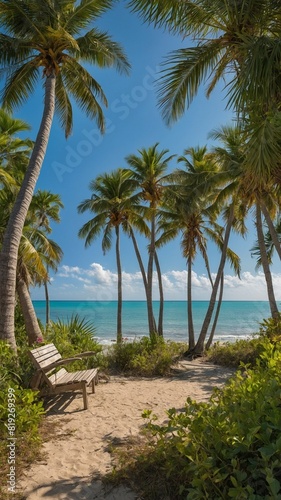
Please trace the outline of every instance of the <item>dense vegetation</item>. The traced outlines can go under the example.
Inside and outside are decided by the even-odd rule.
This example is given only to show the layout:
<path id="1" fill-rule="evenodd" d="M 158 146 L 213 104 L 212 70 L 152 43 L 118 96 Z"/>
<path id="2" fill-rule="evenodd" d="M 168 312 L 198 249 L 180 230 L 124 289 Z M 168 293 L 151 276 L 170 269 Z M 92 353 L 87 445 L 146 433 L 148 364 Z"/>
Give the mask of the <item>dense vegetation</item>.
<path id="1" fill-rule="evenodd" d="M 168 422 L 164 425 L 157 424 L 157 417 L 144 409 L 143 415 L 147 422 L 145 437 L 135 443 L 131 443 L 128 451 L 116 451 L 118 458 L 114 471 L 108 481 L 127 481 L 147 499 L 161 499 L 170 494 L 173 499 L 194 498 L 279 498 L 281 479 L 280 475 L 281 429 L 280 403 L 281 393 L 281 378 L 280 319 L 263 321 L 256 337 L 248 341 L 238 341 L 232 344 L 216 344 L 208 352 L 206 360 L 229 366 L 239 367 L 241 360 L 240 370 L 223 390 L 215 392 L 209 403 L 197 403 L 188 398 L 184 411 L 178 413 L 173 409 L 167 409 Z M 46 342 L 53 341 L 64 356 L 71 356 L 85 350 L 95 351 L 97 356 L 68 365 L 69 371 L 90 367 L 93 363 L 108 374 L 147 376 L 165 376 L 186 350 L 186 345 L 145 337 L 139 342 L 115 344 L 105 351 L 95 342 L 93 325 L 75 315 L 66 323 L 61 322 L 50 324 L 44 333 Z M 44 406 L 37 393 L 27 388 L 34 371 L 28 357 L 28 344 L 23 318 L 17 309 L 17 340 L 19 352 L 18 360 L 7 343 L 0 342 L 0 378 L 1 382 L 0 405 L 0 443 L 2 495 L 7 477 L 8 395 L 12 389 L 16 402 L 16 428 L 17 474 L 40 453 L 41 434 L 39 429 L 44 429 Z"/>
<path id="2" fill-rule="evenodd" d="M 170 498 L 174 500 L 211 498 L 216 499 L 236 498 L 247 499 L 277 499 L 281 497 L 281 415 L 280 411 L 281 397 L 281 352 L 280 343 L 273 343 L 267 338 L 261 338 L 256 343 L 242 344 L 248 355 L 244 357 L 245 361 L 249 358 L 252 368 L 243 364 L 236 374 L 222 390 L 215 390 L 209 403 L 199 403 L 188 398 L 184 410 L 178 413 L 175 409 L 167 409 L 167 423 L 158 425 L 156 416 L 149 410 L 144 410 L 143 415 L 147 423 L 143 438 L 130 443 L 126 450 L 116 450 L 116 467 L 108 479 L 114 482 L 125 481 L 145 499 L 152 500 Z M 216 359 L 218 363 L 222 354 L 224 362 L 232 357 L 234 352 L 238 353 L 242 346 L 234 346 L 227 345 L 222 348 L 219 355 L 216 351 Z"/>
<path id="3" fill-rule="evenodd" d="M 104 354 L 93 338 L 93 327 L 75 316 L 66 324 L 52 324 L 48 317 L 46 330 L 38 323 L 30 297 L 29 285 L 43 285 L 48 298 L 49 269 L 56 270 L 63 252 L 50 238 L 50 221 L 59 222 L 60 197 L 50 192 L 33 192 L 45 155 L 55 110 L 68 137 L 72 128 L 72 97 L 102 132 L 104 127 L 103 105 L 108 104 L 102 88 L 82 64 L 113 68 L 126 73 L 130 67 L 122 48 L 94 26 L 98 18 L 115 3 L 111 0 L 89 1 L 0 0 L 0 16 L 2 49 L 0 55 L 1 85 L 0 136 L 0 371 L 1 478 L 5 484 L 7 469 L 7 430 L 17 441 L 17 467 L 38 448 L 39 426 L 44 410 L 38 396 L 28 388 L 33 371 L 26 351 L 38 341 L 54 341 L 60 352 L 67 356 L 83 350 L 95 350 L 97 359 L 73 365 L 72 369 L 95 362 L 104 369 L 139 375 L 165 374 L 184 348 L 163 341 L 163 288 L 157 250 L 177 235 L 181 236 L 182 253 L 187 263 L 187 287 L 189 354 L 200 355 L 211 345 L 223 296 L 224 270 L 227 258 L 239 276 L 240 258 L 228 247 L 232 230 L 245 235 L 248 214 L 254 214 L 257 241 L 253 251 L 265 277 L 271 316 L 262 326 L 259 337 L 248 342 L 213 346 L 208 358 L 235 367 L 243 360 L 240 371 L 222 391 L 216 392 L 208 404 L 188 400 L 184 411 L 178 414 L 172 409 L 168 411 L 168 424 L 155 424 L 155 416 L 147 412 L 147 439 L 140 448 L 132 449 L 115 473 L 116 479 L 132 477 L 147 498 L 200 499 L 215 498 L 277 499 L 281 497 L 281 412 L 281 383 L 280 318 L 270 267 L 274 250 L 281 258 L 280 229 L 280 124 L 281 10 L 277 0 L 197 0 L 186 2 L 175 0 L 130 0 L 127 4 L 147 21 L 180 35 L 191 44 L 167 56 L 159 80 L 159 103 L 167 123 L 175 122 L 189 107 L 201 86 L 207 82 L 206 92 L 209 96 L 220 80 L 224 78 L 228 106 L 234 110 L 236 125 L 212 131 L 215 147 L 188 147 L 177 160 L 183 167 L 168 175 L 169 151 L 158 149 L 158 143 L 126 157 L 128 167 L 98 177 L 91 182 L 91 197 L 79 205 L 79 211 L 89 210 L 94 216 L 79 230 L 88 245 L 103 231 L 103 251 L 109 250 L 114 233 L 118 276 L 117 345 Z M 132 344 L 122 343 L 122 268 L 119 248 L 120 228 L 131 238 L 141 271 L 147 303 L 149 337 Z M 192 270 L 198 251 L 204 259 L 211 290 L 209 306 L 196 342 L 192 316 Z M 26 100 L 42 77 L 44 82 L 44 104 L 39 132 L 34 142 L 20 138 L 30 127 L 8 113 Z M 157 273 L 161 305 L 157 323 L 153 312 L 152 287 L 154 267 Z M 209 239 L 217 245 L 220 257 L 216 273 L 211 273 L 207 249 Z M 145 270 L 135 236 L 135 229 L 148 239 L 148 264 Z M 13 427 L 14 402 L 17 410 L 16 431 Z M 25 318 L 17 317 L 17 301 Z"/>
<path id="4" fill-rule="evenodd" d="M 116 265 L 118 273 L 118 296 L 117 341 L 122 340 L 122 268 L 119 248 L 121 228 L 131 239 L 139 262 L 147 304 L 149 335 L 163 335 L 163 284 L 157 250 L 175 236 L 180 235 L 182 252 L 187 262 L 187 289 L 189 350 L 195 354 L 203 354 L 204 346 L 212 343 L 223 293 L 225 263 L 227 258 L 238 275 L 240 271 L 239 257 L 228 247 L 232 230 L 246 235 L 248 214 L 254 213 L 257 241 L 254 254 L 264 273 L 272 318 L 277 318 L 278 310 L 270 267 L 274 250 L 281 259 L 279 212 L 280 202 L 280 31 L 280 7 L 274 0 L 228 1 L 224 0 L 180 2 L 176 0 L 128 0 L 128 7 L 140 14 L 144 20 L 183 37 L 189 46 L 175 51 L 167 56 L 158 80 L 159 104 L 167 123 L 175 121 L 189 108 L 200 87 L 205 85 L 209 96 L 220 80 L 224 81 L 224 94 L 235 118 L 234 128 L 224 126 L 210 133 L 216 142 L 213 148 L 187 146 L 183 153 L 178 152 L 178 161 L 183 167 L 168 175 L 167 168 L 172 157 L 167 149 L 160 149 L 158 143 L 129 154 L 126 158 L 128 168 L 116 170 L 93 179 L 90 185 L 91 197 L 79 205 L 80 212 L 88 210 L 94 215 L 80 230 L 79 234 L 88 245 L 103 231 L 102 249 L 106 251 L 111 247 L 113 233 L 116 238 Z M 104 130 L 103 105 L 108 104 L 102 88 L 87 70 L 89 66 L 112 67 L 127 74 L 130 66 L 122 47 L 95 26 L 100 16 L 114 5 L 113 1 L 88 2 L 24 0 L 20 1 L 0 1 L 1 37 L 4 43 L 0 58 L 2 80 L 1 95 L 0 154 L 1 209 L 0 296 L 0 337 L 10 343 L 15 351 L 14 318 L 16 294 L 25 302 L 21 309 L 27 313 L 33 342 L 39 332 L 31 305 L 27 306 L 30 283 L 47 285 L 49 264 L 55 269 L 61 257 L 50 241 L 39 271 L 43 240 L 50 229 L 32 207 L 35 187 L 45 155 L 55 110 L 68 137 L 73 126 L 72 99 Z M 192 315 L 192 270 L 198 252 L 203 256 L 210 285 L 210 302 L 196 344 Z M 42 76 L 44 83 L 44 103 L 40 128 L 35 141 L 22 140 L 16 135 L 28 129 L 28 125 L 8 115 L 14 108 L 27 100 Z M 157 323 L 153 312 L 152 281 L 154 268 L 158 278 L 160 301 L 159 317 Z M 147 269 L 143 264 L 135 237 L 135 229 L 148 239 Z M 211 272 L 206 244 L 211 240 L 217 245 L 219 253 L 218 268 Z M 27 243 L 37 255 L 37 261 L 26 254 Z M 40 233 L 41 245 L 34 241 L 35 227 Z"/>

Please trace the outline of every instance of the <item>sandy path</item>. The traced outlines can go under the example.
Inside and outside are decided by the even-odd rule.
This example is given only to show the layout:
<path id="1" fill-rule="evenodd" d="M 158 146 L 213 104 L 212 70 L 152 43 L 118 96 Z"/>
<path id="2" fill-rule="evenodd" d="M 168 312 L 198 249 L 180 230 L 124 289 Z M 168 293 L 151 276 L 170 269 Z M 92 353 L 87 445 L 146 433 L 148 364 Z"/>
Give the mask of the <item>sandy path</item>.
<path id="1" fill-rule="evenodd" d="M 209 398 L 213 387 L 222 385 L 234 371 L 197 360 L 192 362 L 182 361 L 170 378 L 139 379 L 111 377 L 109 383 L 100 382 L 94 395 L 89 394 L 89 410 L 83 411 L 82 395 L 78 393 L 58 396 L 48 403 L 47 423 L 53 425 L 58 424 L 58 435 L 53 437 L 43 445 L 45 459 L 36 463 L 27 471 L 24 478 L 19 482 L 18 487 L 23 490 L 27 500 L 43 499 L 70 500 L 110 499 L 115 500 L 134 500 L 138 498 L 136 494 L 123 487 L 105 490 L 100 478 L 111 469 L 111 454 L 107 451 L 108 441 L 122 439 L 137 434 L 144 423 L 141 414 L 144 409 L 152 409 L 162 421 L 166 418 L 165 410 L 174 407 L 179 410 L 184 407 L 187 396 L 202 402 Z"/>

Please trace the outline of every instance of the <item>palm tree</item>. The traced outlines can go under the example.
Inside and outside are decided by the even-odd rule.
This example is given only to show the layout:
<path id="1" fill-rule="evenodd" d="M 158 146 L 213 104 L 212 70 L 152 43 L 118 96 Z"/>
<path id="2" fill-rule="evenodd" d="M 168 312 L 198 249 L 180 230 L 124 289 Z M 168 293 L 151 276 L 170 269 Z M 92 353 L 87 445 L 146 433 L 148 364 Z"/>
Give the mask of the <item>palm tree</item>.
<path id="1" fill-rule="evenodd" d="M 280 168 L 281 146 L 280 138 L 281 114 L 280 86 L 281 80 L 281 47 L 280 40 L 281 32 L 280 9 L 279 3 L 274 0 L 212 0 L 194 0 L 182 2 L 175 0 L 130 0 L 129 5 L 133 10 L 139 12 L 145 20 L 157 26 L 163 27 L 193 42 L 189 47 L 176 50 L 169 54 L 164 61 L 158 82 L 159 102 L 165 120 L 170 123 L 178 119 L 189 107 L 201 86 L 205 85 L 208 98 L 219 81 L 223 82 L 228 107 L 233 109 L 240 124 L 246 120 L 247 128 L 245 132 L 247 141 L 248 175 L 247 183 L 260 188 L 264 182 L 268 183 L 274 177 L 280 185 Z"/>
<path id="2" fill-rule="evenodd" d="M 263 227 L 260 204 L 257 201 L 256 206 L 256 218 L 257 238 L 257 242 L 256 246 L 251 249 L 253 255 L 258 256 L 256 268 L 262 267 L 265 277 L 267 289 L 269 304 L 272 318 L 277 318 L 279 315 L 279 313 L 274 291 L 272 276 L 270 270 L 270 266 L 272 263 L 272 258 L 274 247 L 271 237 L 271 233 L 268 231 L 266 236 L 263 231 Z"/>
<path id="3" fill-rule="evenodd" d="M 225 0 L 197 0 L 181 2 L 177 0 L 130 0 L 129 5 L 133 10 L 139 12 L 146 21 L 169 30 L 195 42 L 191 47 L 178 49 L 167 56 L 160 80 L 160 103 L 165 118 L 169 123 L 179 118 L 195 97 L 201 84 L 207 83 L 206 92 L 208 97 L 219 81 L 224 80 L 229 107 L 234 105 L 235 110 L 244 114 L 245 104 L 248 111 L 254 102 L 260 104 L 260 110 L 265 103 L 279 103 L 280 110 L 280 62 L 281 58 L 280 35 L 281 29 L 279 4 L 272 0 L 234 0 L 230 2 Z"/>
<path id="4" fill-rule="evenodd" d="M 45 218 L 44 225 L 38 213 L 38 203 L 42 196 L 42 192 L 38 191 L 34 196 L 26 219 L 20 244 L 17 265 L 17 276 L 16 289 L 19 299 L 25 323 L 26 330 L 30 346 L 34 343 L 38 337 L 42 337 L 42 334 L 31 299 L 29 289 L 31 285 L 46 283 L 48 278 L 48 267 L 55 269 L 62 256 L 62 251 L 58 245 L 47 236 L 51 231 L 49 223 L 49 219 Z M 12 185 L 4 186 L 0 192 L 1 222 L 1 228 L 0 235 L 2 235 L 9 216 L 10 210 L 13 205 L 16 194 L 20 187 L 21 178 L 23 173 L 14 169 L 15 176 Z M 54 220 L 59 221 L 58 211 L 52 206 L 50 200 L 50 209 L 49 214 Z M 46 193 L 48 199 L 58 203 L 58 208 L 62 205 L 59 199 L 58 195 L 51 195 L 51 193 Z M 48 211 L 46 206 L 46 215 Z"/>
<path id="5" fill-rule="evenodd" d="M 159 269 L 159 263 L 157 257 L 155 257 L 156 250 L 155 246 L 156 234 L 156 219 L 157 209 L 161 203 L 165 186 L 165 175 L 167 171 L 169 163 L 174 155 L 167 156 L 168 150 L 157 150 L 159 143 L 157 143 L 151 147 L 138 150 L 138 155 L 133 154 L 126 157 L 127 162 L 131 168 L 130 171 L 140 190 L 140 194 L 142 198 L 148 205 L 149 209 L 146 213 L 150 221 L 150 241 L 148 251 L 149 253 L 147 271 L 147 302 L 148 316 L 149 332 L 151 336 L 157 333 L 163 336 L 163 297 L 162 288 L 160 291 L 161 302 L 160 307 L 160 313 L 157 330 L 154 318 L 153 309 L 153 298 L 152 294 L 153 276 L 153 262 L 157 259 L 158 277 L 162 274 Z"/>
<path id="6" fill-rule="evenodd" d="M 87 28 L 102 14 L 113 5 L 113 0 L 68 0 L 51 0 L 47 2 L 40 2 L 32 0 L 0 2 L 0 19 L 3 30 L 0 35 L 1 43 L 0 65 L 2 73 L 6 71 L 7 76 L 1 96 L 4 108 L 10 109 L 23 103 L 34 89 L 37 82 L 43 78 L 44 94 L 44 104 L 41 122 L 28 167 L 15 204 L 11 213 L 3 241 L 0 259 L 0 338 L 8 341 L 16 349 L 14 334 L 14 316 L 17 257 L 24 223 L 44 158 L 49 137 L 55 110 L 67 136 L 71 133 L 72 125 L 72 107 L 70 97 L 71 95 L 88 117 L 96 120 L 101 131 L 104 131 L 104 118 L 100 103 L 107 105 L 106 98 L 100 85 L 80 63 L 79 61 L 103 67 L 114 67 L 118 70 L 128 72 L 129 65 L 120 46 L 105 33 L 98 31 L 95 27 Z"/>
<path id="7" fill-rule="evenodd" d="M 109 174 L 100 175 L 90 183 L 90 189 L 93 195 L 79 204 L 78 209 L 79 214 L 88 211 L 96 215 L 83 225 L 78 234 L 80 238 L 85 238 L 85 246 L 88 247 L 103 231 L 102 244 L 102 248 L 104 253 L 110 249 L 112 244 L 112 232 L 115 231 L 116 242 L 115 247 L 118 278 L 118 297 L 117 320 L 117 341 L 119 344 L 122 340 L 122 270 L 120 252 L 120 225 L 128 233 L 128 221 L 130 210 L 137 208 L 138 200 L 138 195 L 133 195 L 135 186 L 131 178 L 131 173 L 122 169 L 118 169 Z"/>
<path id="8" fill-rule="evenodd" d="M 63 208 L 63 204 L 59 195 L 45 190 L 38 190 L 33 197 L 30 207 L 33 215 L 35 228 L 43 230 L 46 235 L 51 233 L 50 222 L 60 223 L 60 209 Z M 50 306 L 48 286 L 49 278 L 49 268 L 57 272 L 58 265 L 62 258 L 63 252 L 59 245 L 54 241 L 47 238 L 47 246 L 44 240 L 38 241 L 40 249 L 42 249 L 41 254 L 42 258 L 45 262 L 47 272 L 47 276 L 43 280 L 43 284 L 45 292 L 46 310 L 46 326 L 48 326 L 50 319 Z M 41 283 L 39 280 L 39 286 Z"/>
<path id="9" fill-rule="evenodd" d="M 59 218 L 58 211 L 62 205 L 58 196 L 47 192 L 43 192 L 39 190 L 33 198 L 23 230 L 23 234 L 20 242 L 17 266 L 17 279 L 16 288 L 24 318 L 27 333 L 30 345 L 35 342 L 38 337 L 42 335 L 30 296 L 29 287 L 32 283 L 42 283 L 42 279 L 46 278 L 46 270 L 44 266 L 46 259 L 53 259 L 59 255 L 57 245 L 46 237 L 45 233 L 51 232 L 47 216 L 58 222 Z M 25 123 L 11 117 L 1 109 L 0 114 L 0 140 L 2 147 L 1 151 L 2 169 L 0 197 L 1 214 L 0 223 L 0 242 L 1 242 L 12 208 L 27 167 L 31 144 L 31 140 L 23 140 L 13 137 L 14 133 L 29 128 Z M 45 202 L 39 213 L 39 207 L 45 198 Z M 45 213 L 45 218 L 43 218 L 43 209 Z M 57 210 L 54 204 L 58 206 Z"/>
<path id="10" fill-rule="evenodd" d="M 227 258 L 229 258 L 235 271 L 239 276 L 239 258 L 229 248 L 229 240 L 231 232 L 233 229 L 243 236 L 246 232 L 244 221 L 252 202 L 254 198 L 245 196 L 245 184 L 241 181 L 242 177 L 244 156 L 244 144 L 241 140 L 241 129 L 238 127 L 223 127 L 210 134 L 212 138 L 219 139 L 223 142 L 224 147 L 215 146 L 213 154 L 213 159 L 217 164 L 219 168 L 217 173 L 213 179 L 213 184 L 217 190 L 215 202 L 212 208 L 214 212 L 217 212 L 217 216 L 222 215 L 225 222 L 225 226 L 220 245 L 221 257 L 211 293 L 209 303 L 199 336 L 196 343 L 193 353 L 201 355 L 204 350 L 204 345 L 209 327 L 215 307 L 218 292 L 222 285 L 222 279 Z"/>
<path id="11" fill-rule="evenodd" d="M 267 252 L 265 243 L 263 230 L 262 223 L 261 209 L 258 203 L 256 203 L 256 220 L 257 234 L 260 251 L 261 256 L 261 260 L 265 276 L 266 283 L 268 292 L 269 303 L 271 311 L 272 318 L 279 318 L 279 313 L 277 304 L 274 293 L 274 290 L 270 268 L 267 256 Z"/>
<path id="12" fill-rule="evenodd" d="M 178 162 L 183 162 L 186 170 L 176 169 L 169 178 L 175 183 L 169 188 L 164 209 L 160 211 L 160 220 L 159 227 L 162 233 L 156 244 L 159 245 L 165 243 L 180 233 L 182 253 L 187 262 L 187 302 L 188 336 L 189 352 L 195 348 L 195 336 L 192 309 L 192 272 L 194 261 L 199 251 L 203 258 L 212 290 L 214 286 L 207 253 L 207 239 L 213 240 L 221 250 L 223 244 L 222 239 L 223 228 L 215 221 L 212 205 L 216 199 L 218 189 L 216 185 L 219 171 L 218 166 L 213 155 L 207 152 L 206 147 L 185 149 L 185 156 L 178 157 Z M 227 248 L 227 257 L 237 270 L 239 266 L 236 255 L 231 250 Z M 213 329 L 218 318 L 219 305 L 222 298 L 221 294 Z"/>

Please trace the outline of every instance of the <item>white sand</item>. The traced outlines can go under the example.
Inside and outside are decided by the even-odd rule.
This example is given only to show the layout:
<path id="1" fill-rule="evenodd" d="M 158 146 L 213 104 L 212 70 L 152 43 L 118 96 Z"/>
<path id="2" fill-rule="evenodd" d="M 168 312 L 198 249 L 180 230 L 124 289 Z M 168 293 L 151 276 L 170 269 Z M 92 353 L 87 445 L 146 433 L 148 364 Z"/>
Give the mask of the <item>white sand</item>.
<path id="1" fill-rule="evenodd" d="M 141 414 L 144 409 L 151 409 L 160 417 L 159 421 L 165 420 L 167 409 L 174 407 L 180 411 L 184 406 L 187 397 L 200 401 L 208 400 L 214 387 L 222 385 L 234 371 L 198 360 L 195 361 L 181 361 L 170 378 L 133 378 L 111 377 L 108 383 L 102 382 L 97 386 L 95 394 L 88 393 L 89 409 L 83 410 L 82 394 L 78 392 L 57 396 L 48 401 L 47 423 L 59 424 L 56 435 L 42 445 L 45 456 L 44 460 L 35 463 L 18 483 L 17 487 L 23 491 L 28 500 L 42 499 L 71 500 L 109 499 L 114 500 L 136 500 L 138 495 L 124 487 L 105 489 L 100 478 L 112 469 L 112 458 L 108 450 L 108 444 L 113 440 L 122 440 L 138 434 L 144 423 Z"/>

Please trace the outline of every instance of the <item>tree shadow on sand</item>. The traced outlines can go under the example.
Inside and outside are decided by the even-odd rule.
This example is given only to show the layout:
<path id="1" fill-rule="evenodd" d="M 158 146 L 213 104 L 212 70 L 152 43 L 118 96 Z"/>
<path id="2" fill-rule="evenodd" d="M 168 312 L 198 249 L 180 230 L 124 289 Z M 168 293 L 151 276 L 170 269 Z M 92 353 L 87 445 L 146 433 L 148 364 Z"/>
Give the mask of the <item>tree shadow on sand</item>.
<path id="1" fill-rule="evenodd" d="M 92 479 L 87 477 L 74 476 L 68 479 L 62 479 L 52 482 L 51 479 L 37 487 L 34 487 L 32 491 L 29 491 L 28 496 L 23 495 L 20 500 L 27 500 L 30 495 L 36 494 L 36 497 L 41 499 L 48 498 L 67 500 L 104 500 L 137 500 L 138 496 L 127 487 L 121 485 L 115 486 L 104 484 L 101 477 L 96 477 Z"/>

